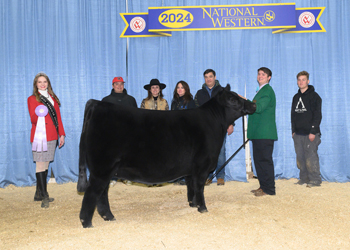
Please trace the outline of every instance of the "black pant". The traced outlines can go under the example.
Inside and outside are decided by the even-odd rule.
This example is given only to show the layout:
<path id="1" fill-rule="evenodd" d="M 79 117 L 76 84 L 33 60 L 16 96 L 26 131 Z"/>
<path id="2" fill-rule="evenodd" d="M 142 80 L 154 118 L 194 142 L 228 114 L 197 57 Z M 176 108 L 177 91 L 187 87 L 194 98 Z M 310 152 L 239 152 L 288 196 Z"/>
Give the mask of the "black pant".
<path id="1" fill-rule="evenodd" d="M 260 184 L 260 188 L 267 194 L 271 195 L 275 195 L 275 184 L 274 167 L 272 155 L 273 151 L 274 144 L 274 140 L 268 139 L 252 139 L 253 149 L 253 157 L 256 170 L 258 179 Z"/>

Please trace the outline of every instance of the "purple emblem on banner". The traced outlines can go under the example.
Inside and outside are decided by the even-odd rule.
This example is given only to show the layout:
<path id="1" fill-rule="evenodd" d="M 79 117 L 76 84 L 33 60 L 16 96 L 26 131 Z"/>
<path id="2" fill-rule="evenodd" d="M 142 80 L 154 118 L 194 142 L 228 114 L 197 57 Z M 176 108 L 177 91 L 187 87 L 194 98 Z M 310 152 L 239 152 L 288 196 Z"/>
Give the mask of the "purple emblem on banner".
<path id="1" fill-rule="evenodd" d="M 44 105 L 40 105 L 36 107 L 35 112 L 38 117 L 36 128 L 32 145 L 32 151 L 36 151 L 39 152 L 43 151 L 47 151 L 47 141 L 46 132 L 45 121 L 45 117 L 48 113 L 48 108 Z"/>

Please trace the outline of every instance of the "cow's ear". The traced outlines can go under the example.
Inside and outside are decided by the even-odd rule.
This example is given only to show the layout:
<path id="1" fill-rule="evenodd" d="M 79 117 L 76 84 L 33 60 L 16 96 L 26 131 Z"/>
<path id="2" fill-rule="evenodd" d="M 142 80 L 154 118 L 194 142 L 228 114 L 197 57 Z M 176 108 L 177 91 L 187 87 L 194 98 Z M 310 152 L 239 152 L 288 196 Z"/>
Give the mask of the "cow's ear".
<path id="1" fill-rule="evenodd" d="M 225 90 L 230 91 L 230 85 L 228 83 L 227 86 L 226 85 Z"/>

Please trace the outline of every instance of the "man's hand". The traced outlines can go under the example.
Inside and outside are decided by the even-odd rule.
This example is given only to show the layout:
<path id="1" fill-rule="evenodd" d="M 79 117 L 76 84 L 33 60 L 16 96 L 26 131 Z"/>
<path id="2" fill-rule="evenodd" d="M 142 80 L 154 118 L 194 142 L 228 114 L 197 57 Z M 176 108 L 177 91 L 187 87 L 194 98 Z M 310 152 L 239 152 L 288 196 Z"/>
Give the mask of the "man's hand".
<path id="1" fill-rule="evenodd" d="M 310 133 L 309 135 L 309 139 L 312 143 L 314 141 L 315 137 L 315 135 Z"/>
<path id="2" fill-rule="evenodd" d="M 233 133 L 234 129 L 233 125 L 230 125 L 227 130 L 228 135 L 231 135 Z"/>
<path id="3" fill-rule="evenodd" d="M 238 95 L 238 96 L 246 100 L 247 100 L 247 98 L 242 96 L 239 94 Z"/>

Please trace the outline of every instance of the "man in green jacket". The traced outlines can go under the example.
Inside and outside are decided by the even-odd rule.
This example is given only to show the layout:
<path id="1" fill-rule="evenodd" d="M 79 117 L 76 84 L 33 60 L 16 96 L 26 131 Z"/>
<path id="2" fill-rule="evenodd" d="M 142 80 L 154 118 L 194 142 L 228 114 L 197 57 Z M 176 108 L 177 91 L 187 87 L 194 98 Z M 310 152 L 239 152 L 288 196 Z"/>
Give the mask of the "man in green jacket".
<path id="1" fill-rule="evenodd" d="M 256 171 L 260 186 L 258 189 L 252 191 L 256 196 L 275 195 L 275 184 L 274 167 L 272 155 L 274 145 L 274 141 L 278 139 L 275 119 L 276 101 L 275 93 L 269 83 L 272 76 L 271 70 L 265 67 L 263 67 L 258 69 L 257 80 L 259 84 L 259 89 L 254 97 L 253 102 L 256 103 L 256 110 L 254 114 L 249 115 L 247 137 L 252 141 L 253 147 L 253 157 Z"/>

